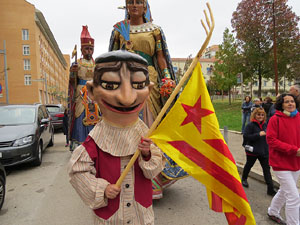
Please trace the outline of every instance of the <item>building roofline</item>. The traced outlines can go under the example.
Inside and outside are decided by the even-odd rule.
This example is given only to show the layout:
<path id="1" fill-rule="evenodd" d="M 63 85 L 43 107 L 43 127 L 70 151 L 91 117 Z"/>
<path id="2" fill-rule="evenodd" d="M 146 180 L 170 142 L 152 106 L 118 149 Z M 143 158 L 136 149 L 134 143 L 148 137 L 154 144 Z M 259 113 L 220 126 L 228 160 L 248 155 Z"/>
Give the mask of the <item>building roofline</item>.
<path id="1" fill-rule="evenodd" d="M 35 19 L 36 23 L 48 41 L 54 51 L 60 62 L 61 62 L 64 67 L 67 67 L 67 64 L 59 47 L 45 19 L 41 11 L 35 8 Z"/>

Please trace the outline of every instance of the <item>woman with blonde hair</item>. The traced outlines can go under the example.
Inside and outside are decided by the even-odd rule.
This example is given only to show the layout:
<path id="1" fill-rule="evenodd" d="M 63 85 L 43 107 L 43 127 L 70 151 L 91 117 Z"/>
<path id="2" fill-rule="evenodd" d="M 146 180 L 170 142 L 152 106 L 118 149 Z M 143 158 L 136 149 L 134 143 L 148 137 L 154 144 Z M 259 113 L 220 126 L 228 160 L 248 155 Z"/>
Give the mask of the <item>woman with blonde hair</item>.
<path id="1" fill-rule="evenodd" d="M 251 115 L 250 119 L 251 121 L 246 127 L 243 135 L 244 139 L 244 143 L 243 144 L 245 148 L 246 154 L 247 159 L 244 168 L 242 176 L 242 185 L 245 187 L 250 187 L 247 181 L 248 175 L 251 169 L 255 163 L 258 158 L 260 163 L 263 170 L 264 178 L 267 185 L 267 194 L 273 196 L 277 193 L 274 189 L 272 178 L 270 171 L 269 160 L 269 153 L 268 146 L 266 140 L 266 130 L 267 126 L 265 122 L 266 120 L 266 114 L 263 108 L 255 108 Z"/>

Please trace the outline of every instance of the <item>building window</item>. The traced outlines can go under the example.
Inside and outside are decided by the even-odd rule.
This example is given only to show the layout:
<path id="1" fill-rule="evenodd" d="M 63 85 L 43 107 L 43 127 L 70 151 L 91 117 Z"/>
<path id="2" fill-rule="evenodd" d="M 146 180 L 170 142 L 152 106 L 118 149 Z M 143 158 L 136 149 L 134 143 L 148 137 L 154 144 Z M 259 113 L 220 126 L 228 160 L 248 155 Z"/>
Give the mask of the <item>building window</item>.
<path id="1" fill-rule="evenodd" d="M 23 55 L 30 55 L 30 50 L 29 45 L 23 45 Z"/>
<path id="2" fill-rule="evenodd" d="M 22 29 L 22 40 L 29 40 L 29 30 L 27 29 Z"/>
<path id="3" fill-rule="evenodd" d="M 30 59 L 24 59 L 24 70 L 30 70 L 31 68 L 30 63 Z"/>
<path id="4" fill-rule="evenodd" d="M 24 78 L 24 84 L 27 85 L 31 85 L 32 84 L 31 81 L 31 75 L 25 75 Z"/>
<path id="5" fill-rule="evenodd" d="M 267 81 L 264 81 L 264 85 L 266 88 L 267 84 Z"/>
<path id="6" fill-rule="evenodd" d="M 254 86 L 258 86 L 258 82 L 256 80 L 254 83 Z"/>

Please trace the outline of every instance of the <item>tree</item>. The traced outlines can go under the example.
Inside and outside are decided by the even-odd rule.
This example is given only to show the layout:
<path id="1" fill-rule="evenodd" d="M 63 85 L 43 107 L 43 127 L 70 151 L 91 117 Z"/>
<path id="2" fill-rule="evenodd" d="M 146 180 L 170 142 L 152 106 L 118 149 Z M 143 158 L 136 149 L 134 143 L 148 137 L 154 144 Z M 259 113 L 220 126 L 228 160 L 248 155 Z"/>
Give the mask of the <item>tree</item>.
<path id="1" fill-rule="evenodd" d="M 240 61 L 240 57 L 238 53 L 238 49 L 237 49 L 234 36 L 230 33 L 228 28 L 226 28 L 223 34 L 223 43 L 219 46 L 219 50 L 216 54 L 216 61 L 214 65 L 214 77 L 212 78 L 213 82 L 217 84 L 218 88 L 222 90 L 228 91 L 229 97 L 229 104 L 231 104 L 231 90 L 233 86 L 237 84 L 237 75 L 240 71 L 241 66 Z"/>
<path id="2" fill-rule="evenodd" d="M 261 90 L 262 78 L 274 78 L 274 57 L 273 53 L 274 43 L 274 36 L 276 39 L 277 47 L 278 75 L 279 79 L 284 76 L 291 80 L 296 78 L 299 74 L 299 55 L 298 51 L 299 47 L 299 30 L 297 26 L 299 19 L 286 4 L 287 0 L 272 0 L 268 1 L 264 0 L 242 0 L 233 14 L 232 22 L 232 26 L 236 35 L 238 46 L 243 56 L 245 69 L 247 69 L 246 78 L 252 80 L 258 80 L 259 85 L 258 96 L 261 97 Z"/>

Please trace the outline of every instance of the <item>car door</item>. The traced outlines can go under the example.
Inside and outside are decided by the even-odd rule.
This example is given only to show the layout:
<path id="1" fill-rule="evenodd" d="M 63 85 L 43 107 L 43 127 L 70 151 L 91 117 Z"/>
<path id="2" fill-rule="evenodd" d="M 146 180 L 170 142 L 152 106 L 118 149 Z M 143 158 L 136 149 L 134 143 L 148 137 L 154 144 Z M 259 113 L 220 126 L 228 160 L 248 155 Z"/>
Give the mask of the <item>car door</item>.
<path id="1" fill-rule="evenodd" d="M 52 125 L 51 116 L 47 109 L 45 105 L 40 106 L 42 107 L 42 109 L 45 121 L 49 121 L 47 123 L 48 127 L 47 125 L 47 146 L 49 143 L 51 138 L 52 130 L 53 132 Z"/>
<path id="2" fill-rule="evenodd" d="M 40 129 L 39 127 L 40 136 L 43 141 L 43 149 L 45 149 L 47 145 L 50 138 L 49 135 L 49 127 L 50 121 L 46 116 L 42 107 L 43 106 L 39 106 L 38 110 L 38 114 Z"/>

